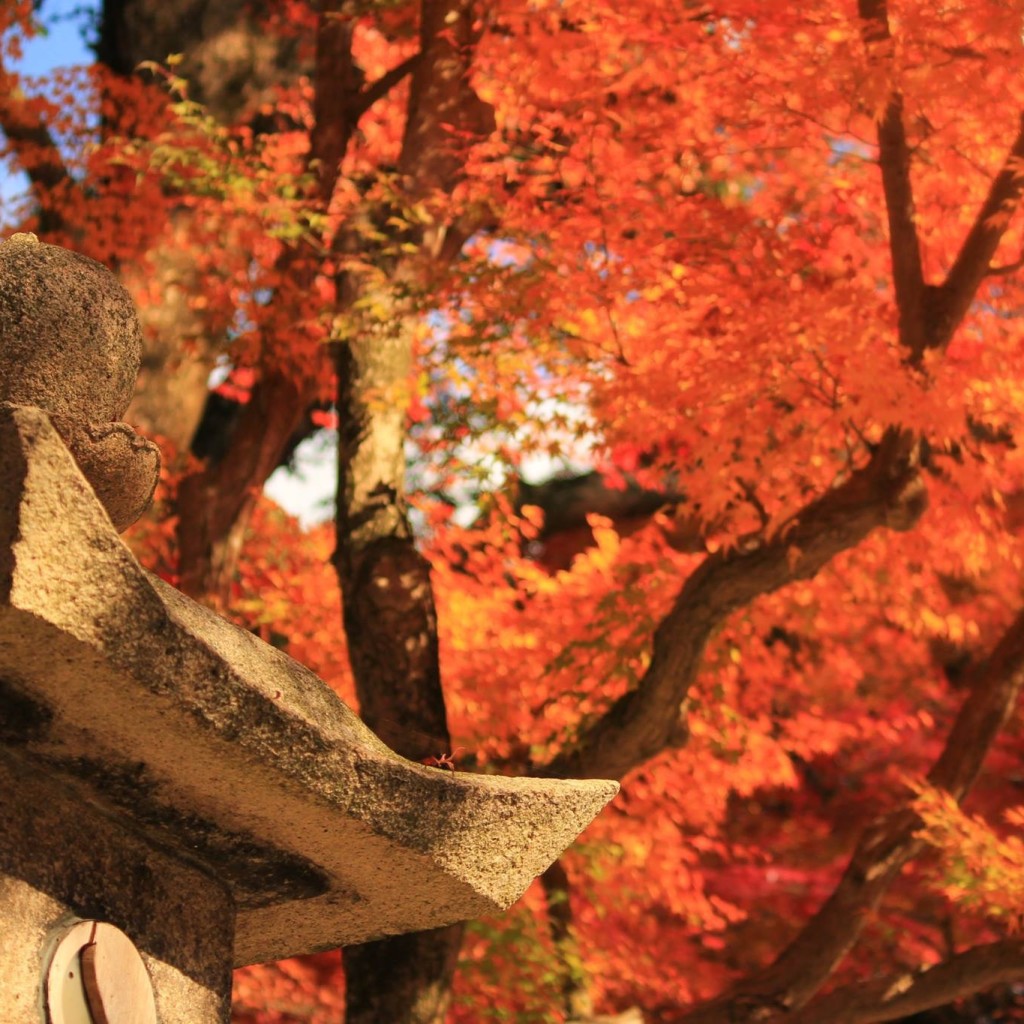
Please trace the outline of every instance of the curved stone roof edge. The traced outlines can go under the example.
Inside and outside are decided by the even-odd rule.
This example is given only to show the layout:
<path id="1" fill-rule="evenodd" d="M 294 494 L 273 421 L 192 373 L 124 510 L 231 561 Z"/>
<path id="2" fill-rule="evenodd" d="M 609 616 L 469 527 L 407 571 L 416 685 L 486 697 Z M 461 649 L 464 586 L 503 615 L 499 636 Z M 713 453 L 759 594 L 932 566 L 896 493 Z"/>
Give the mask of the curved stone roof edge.
<path id="1" fill-rule="evenodd" d="M 20 696 L 36 702 L 42 727 L 24 740 L 23 753 L 54 770 L 78 774 L 75 784 L 139 830 L 202 864 L 232 890 L 239 908 L 237 962 L 302 952 L 405 930 L 432 927 L 510 905 L 587 825 L 619 788 L 615 782 L 513 779 L 444 772 L 407 762 L 382 744 L 313 672 L 143 571 L 122 542 L 45 413 L 33 407 L 6 407 L 0 414 L 0 678 L 7 675 Z"/>

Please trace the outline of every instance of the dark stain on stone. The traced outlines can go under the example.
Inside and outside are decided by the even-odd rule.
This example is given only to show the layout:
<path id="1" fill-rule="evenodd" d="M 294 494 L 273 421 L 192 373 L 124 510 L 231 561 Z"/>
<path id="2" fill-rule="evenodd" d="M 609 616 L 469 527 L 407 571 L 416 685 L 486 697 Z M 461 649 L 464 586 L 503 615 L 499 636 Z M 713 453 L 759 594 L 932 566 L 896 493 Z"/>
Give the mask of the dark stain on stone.
<path id="1" fill-rule="evenodd" d="M 17 838 L 0 846 L 0 873 L 23 881 L 80 918 L 107 921 L 124 930 L 143 952 L 149 953 L 226 998 L 229 992 L 235 910 L 229 891 L 218 880 L 149 843 L 76 794 L 71 787 L 41 772 L 37 762 L 19 757 L 0 747 L 0 834 Z"/>
<path id="2" fill-rule="evenodd" d="M 68 776 L 97 803 L 113 810 L 119 816 L 128 815 L 131 827 L 165 850 L 199 866 L 229 888 L 239 909 L 250 909 L 319 896 L 328 890 L 329 882 L 324 872 L 308 859 L 257 841 L 245 833 L 229 831 L 194 813 L 169 805 L 158 798 L 156 785 L 142 763 L 113 763 L 81 757 L 69 758 L 46 758 L 47 765 L 53 772 Z"/>
<path id="3" fill-rule="evenodd" d="M 38 702 L 24 692 L 9 678 L 0 677 L 0 743 L 12 746 L 19 746 L 43 739 L 49 728 L 53 718 L 53 712 L 47 705 Z"/>

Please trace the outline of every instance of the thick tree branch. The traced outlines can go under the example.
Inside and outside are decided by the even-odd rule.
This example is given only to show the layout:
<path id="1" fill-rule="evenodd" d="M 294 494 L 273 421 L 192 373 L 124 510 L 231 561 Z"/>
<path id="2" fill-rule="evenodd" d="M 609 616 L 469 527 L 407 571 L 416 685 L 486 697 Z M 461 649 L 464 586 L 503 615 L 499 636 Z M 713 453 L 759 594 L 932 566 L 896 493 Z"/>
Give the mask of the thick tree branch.
<path id="1" fill-rule="evenodd" d="M 353 22 L 351 18 L 341 16 L 344 0 L 323 0 L 319 7 L 315 53 L 315 92 L 313 104 L 314 124 L 310 144 L 310 163 L 317 175 L 319 197 L 324 204 L 329 203 L 339 176 L 341 162 L 346 152 L 358 119 L 356 108 L 360 79 L 352 54 Z"/>
<path id="2" fill-rule="evenodd" d="M 923 844 L 915 835 L 922 823 L 909 801 L 877 820 L 865 830 L 843 875 L 832 894 L 792 942 L 768 968 L 740 982 L 733 990 L 681 1018 L 686 1024 L 715 1024 L 722 1021 L 735 1022 L 774 1021 L 776 1014 L 787 1013 L 779 1020 L 791 1021 L 789 1013 L 807 1005 L 855 943 L 892 881 Z M 995 737 L 1015 706 L 1024 680 L 1024 609 L 1005 632 L 972 685 L 952 727 L 941 754 L 927 778 L 961 801 L 971 786 Z"/>
<path id="3" fill-rule="evenodd" d="M 894 288 L 897 303 L 900 340 L 917 362 L 926 346 L 922 313 L 925 292 L 910 170 L 911 158 L 903 120 L 903 97 L 895 88 L 890 95 L 878 128 L 879 161 L 886 203 Z M 886 47 L 891 41 L 886 0 L 858 0 L 858 11 L 863 23 L 862 34 L 869 53 Z"/>
<path id="4" fill-rule="evenodd" d="M 780 1017 L 777 1024 L 873 1024 L 900 1019 L 998 985 L 1024 980 L 1024 939 L 1009 939 L 970 949 L 938 964 L 915 971 L 907 971 L 842 987 L 814 1000 L 797 1012 Z"/>
<path id="5" fill-rule="evenodd" d="M 477 96 L 471 80 L 472 59 L 484 25 L 475 0 L 426 0 L 421 9 L 420 54 L 413 69 L 409 105 L 399 166 L 406 188 L 412 197 L 429 201 L 438 194 L 450 194 L 463 175 L 469 146 L 488 135 L 495 127 L 493 108 Z M 481 214 L 477 211 L 456 217 L 446 215 L 425 226 L 420 241 L 424 255 L 443 261 L 456 257 L 464 242 L 479 227 Z"/>
<path id="6" fill-rule="evenodd" d="M 795 580 L 811 578 L 836 555 L 857 545 L 878 526 L 909 530 L 925 508 L 925 495 L 916 464 L 916 447 L 908 434 L 891 430 L 869 462 L 840 485 L 810 503 L 770 539 L 749 550 L 733 550 L 710 555 L 685 583 L 674 605 L 656 630 L 651 663 L 638 687 L 617 700 L 606 713 L 583 732 L 575 746 L 556 755 L 538 774 L 570 777 L 619 779 L 666 748 L 686 741 L 679 721 L 689 689 L 699 672 L 707 643 L 732 611 Z"/>
<path id="7" fill-rule="evenodd" d="M 963 800 L 978 774 L 989 747 L 1014 708 L 1024 680 L 1024 611 L 1021 611 L 1006 630 L 988 658 L 981 666 L 975 679 L 970 682 L 971 690 L 955 721 L 943 750 L 928 776 L 928 780 L 933 786 L 944 789 L 958 800 Z"/>
<path id="8" fill-rule="evenodd" d="M 210 461 L 202 469 L 183 478 L 179 487 L 178 504 L 180 519 L 178 538 L 180 557 L 180 588 L 187 593 L 200 597 L 221 595 L 236 562 L 243 533 L 257 493 L 279 462 L 279 458 L 306 406 L 309 382 L 285 373 L 270 372 L 256 385 L 233 434 L 229 450 L 222 461 Z"/>

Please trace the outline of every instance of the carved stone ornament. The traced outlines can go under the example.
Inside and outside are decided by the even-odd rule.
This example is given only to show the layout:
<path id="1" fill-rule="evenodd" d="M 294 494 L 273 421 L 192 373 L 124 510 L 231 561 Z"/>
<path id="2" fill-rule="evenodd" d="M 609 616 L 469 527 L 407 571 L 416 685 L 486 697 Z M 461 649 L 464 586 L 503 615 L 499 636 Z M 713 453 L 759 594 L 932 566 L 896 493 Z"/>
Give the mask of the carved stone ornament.
<path id="1" fill-rule="evenodd" d="M 159 475 L 159 449 L 120 420 L 132 397 L 140 361 L 141 337 L 137 314 L 130 295 L 106 267 L 73 251 L 39 242 L 33 233 L 17 233 L 0 245 L 0 403 L 34 406 L 46 411 L 119 531 L 132 524 L 148 507 Z"/>

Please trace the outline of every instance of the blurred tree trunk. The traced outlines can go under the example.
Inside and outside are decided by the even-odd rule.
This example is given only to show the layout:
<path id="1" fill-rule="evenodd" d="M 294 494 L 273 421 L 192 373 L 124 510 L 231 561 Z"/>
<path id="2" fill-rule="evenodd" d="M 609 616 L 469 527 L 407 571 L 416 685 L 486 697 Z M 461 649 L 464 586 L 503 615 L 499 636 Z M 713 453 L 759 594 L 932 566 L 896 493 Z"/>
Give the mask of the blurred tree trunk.
<path id="1" fill-rule="evenodd" d="M 177 455 L 188 452 L 202 417 L 207 397 L 208 381 L 216 356 L 219 340 L 210 336 L 203 321 L 190 304 L 190 296 L 195 290 L 194 263 L 188 242 L 190 216 L 182 212 L 168 220 L 166 233 L 158 239 L 152 250 L 153 274 L 146 274 L 138 264 L 123 267 L 120 275 L 122 282 L 136 298 L 145 339 L 136 393 L 125 417 L 142 432 L 168 441 Z M 142 303 L 137 300 L 144 290 L 152 292 L 154 285 L 160 296 L 159 304 Z"/>
<path id="2" fill-rule="evenodd" d="M 256 110 L 275 84 L 298 74 L 295 40 L 284 40 L 262 30 L 261 23 L 267 7 L 265 0 L 104 0 L 96 49 L 97 58 L 119 75 L 131 76 L 142 61 L 164 61 L 172 52 L 186 55 L 180 71 L 190 82 L 190 96 L 204 103 L 221 122 L 234 123 Z M 202 416 L 210 370 L 226 341 L 189 302 L 199 291 L 189 239 L 191 215 L 182 209 L 170 217 L 164 233 L 152 239 L 147 256 L 149 267 L 126 269 L 122 279 L 139 304 L 145 339 L 142 367 L 136 397 L 126 417 L 145 431 L 168 439 L 178 453 L 187 452 Z"/>
<path id="3" fill-rule="evenodd" d="M 105 0 L 96 54 L 115 72 L 129 76 L 142 60 L 164 61 L 171 52 L 185 55 L 178 69 L 189 82 L 189 94 L 225 125 L 252 121 L 277 86 L 313 69 L 298 65 L 298 40 L 266 31 L 265 20 L 272 6 L 267 0 Z M 278 465 L 311 400 L 318 368 L 308 353 L 286 353 L 265 362 L 249 404 L 222 428 L 230 433 L 223 443 L 206 445 L 220 450 L 183 476 L 179 489 L 179 556 L 181 589 L 200 599 L 221 600 L 231 580 L 252 509 L 267 478 Z M 209 372 L 228 343 L 223 322 L 213 326 L 190 305 L 189 296 L 201 293 L 190 235 L 191 213 L 183 209 L 173 212 L 166 235 L 156 240 L 147 256 L 148 266 L 125 279 L 138 296 L 146 289 L 148 300 L 141 303 L 146 342 L 140 386 L 128 416 L 147 431 L 170 439 L 179 455 L 190 449 L 206 408 Z M 312 157 L 322 159 L 320 199 L 330 197 L 345 146 L 323 146 L 325 134 L 335 143 L 345 110 L 340 108 L 314 132 Z M 302 253 L 288 253 L 288 270 L 302 279 L 295 291 L 304 295 L 319 268 Z M 341 62 L 326 75 L 330 92 L 352 69 Z M 344 101 L 351 97 L 351 91 L 338 90 Z"/>

